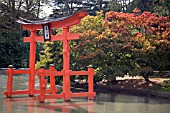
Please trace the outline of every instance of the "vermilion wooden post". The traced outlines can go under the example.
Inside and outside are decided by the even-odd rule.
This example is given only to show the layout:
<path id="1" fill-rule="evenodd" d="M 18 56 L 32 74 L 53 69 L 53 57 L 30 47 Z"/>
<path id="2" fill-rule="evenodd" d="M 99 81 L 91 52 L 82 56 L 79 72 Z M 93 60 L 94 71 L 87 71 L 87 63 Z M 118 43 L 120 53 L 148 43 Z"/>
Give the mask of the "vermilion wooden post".
<path id="1" fill-rule="evenodd" d="M 89 71 L 88 80 L 88 89 L 89 97 L 88 95 L 89 99 L 89 100 L 93 100 L 94 98 L 94 94 L 93 89 L 94 91 L 93 84 L 94 86 L 93 81 L 93 77 L 94 73 L 93 66 L 91 65 L 89 66 L 88 67 L 88 73 Z"/>
<path id="2" fill-rule="evenodd" d="M 56 94 L 55 80 L 55 76 L 51 75 L 50 78 L 50 89 L 52 92 L 52 94 Z M 55 71 L 55 67 L 54 64 L 51 64 L 50 67 L 50 71 Z"/>
<path id="3" fill-rule="evenodd" d="M 13 66 L 11 65 L 8 66 L 8 72 L 9 70 L 8 76 L 7 89 L 7 95 L 6 95 L 8 98 L 12 97 L 12 92 L 13 78 Z"/>
<path id="4" fill-rule="evenodd" d="M 42 104 L 45 100 L 45 93 L 47 82 L 44 77 L 44 69 L 45 71 L 44 66 L 41 66 L 40 69 L 40 73 L 41 73 L 39 77 L 40 77 L 40 96 L 39 100 Z"/>
<path id="5" fill-rule="evenodd" d="M 35 62 L 36 58 L 35 60 L 36 56 L 36 43 L 35 39 L 36 35 L 36 30 L 31 30 L 31 34 L 30 39 L 31 37 L 30 42 L 30 53 L 29 66 L 29 70 L 30 68 L 29 72 L 30 70 L 29 79 L 29 89 L 28 87 L 29 92 L 29 96 L 33 96 L 34 94 L 34 87 L 35 77 L 34 79 L 35 73 Z"/>
<path id="6" fill-rule="evenodd" d="M 70 73 L 69 75 L 70 67 L 70 51 L 69 42 L 67 38 L 67 34 L 69 33 L 69 27 L 65 27 L 67 28 L 63 28 L 63 69 L 64 73 L 63 78 L 63 92 L 65 96 L 64 95 L 64 100 L 66 101 L 70 101 Z"/>

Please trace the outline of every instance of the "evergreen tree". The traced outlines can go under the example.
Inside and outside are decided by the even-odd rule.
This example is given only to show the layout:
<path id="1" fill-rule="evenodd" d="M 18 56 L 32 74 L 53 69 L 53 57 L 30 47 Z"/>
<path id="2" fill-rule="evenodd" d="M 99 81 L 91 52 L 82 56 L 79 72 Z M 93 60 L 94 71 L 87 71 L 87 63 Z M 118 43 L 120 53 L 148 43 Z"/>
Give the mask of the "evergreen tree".
<path id="1" fill-rule="evenodd" d="M 39 0 L 18 0 L 20 1 L 12 0 L 0 0 L 0 42 L 0 55 L 1 53 L 0 62 L 0 67 L 9 67 L 7 66 L 11 64 L 14 65 L 16 67 L 28 67 L 29 46 L 30 45 L 23 42 L 23 32 L 21 27 L 16 21 L 18 17 L 23 17 L 29 19 L 37 18 L 36 16 L 38 5 L 37 7 L 37 2 L 38 4 Z"/>

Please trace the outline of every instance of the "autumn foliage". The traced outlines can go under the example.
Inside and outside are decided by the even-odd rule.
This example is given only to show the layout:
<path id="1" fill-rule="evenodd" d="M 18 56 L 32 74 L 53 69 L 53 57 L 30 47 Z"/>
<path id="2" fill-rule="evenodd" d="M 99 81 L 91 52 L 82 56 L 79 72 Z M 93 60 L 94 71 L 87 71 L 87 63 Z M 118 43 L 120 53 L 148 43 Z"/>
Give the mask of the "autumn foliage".
<path id="1" fill-rule="evenodd" d="M 170 63 L 169 61 L 170 55 L 169 51 L 170 47 L 170 16 L 162 17 L 158 17 L 156 13 L 146 12 L 141 13 L 139 9 L 134 9 L 134 13 L 130 13 L 116 12 L 112 11 L 107 13 L 106 14 L 105 20 L 101 20 L 102 16 L 98 14 L 96 17 L 90 16 L 85 18 L 81 23 L 81 33 L 82 31 L 81 40 L 78 44 L 74 49 L 79 52 L 78 62 L 84 66 L 91 63 L 95 66 L 98 73 L 102 75 L 101 79 L 102 78 L 110 79 L 114 79 L 114 76 L 121 76 L 127 73 L 134 74 L 138 74 L 141 70 L 145 70 L 149 69 L 149 71 L 154 70 L 168 70 Z M 102 21 L 102 25 L 95 28 L 99 28 L 94 30 L 96 21 Z M 87 29 L 82 25 L 91 26 Z M 94 20 L 98 17 L 101 19 Z M 94 23 L 90 21 L 93 19 Z M 91 22 L 91 24 L 87 23 L 87 22 Z M 80 27 L 77 28 L 80 30 Z"/>
<path id="2" fill-rule="evenodd" d="M 95 80 L 100 80 L 105 79 L 111 82 L 115 79 L 115 76 L 122 76 L 130 72 L 130 75 L 134 75 L 142 73 L 146 81 L 148 76 L 154 70 L 158 70 L 162 71 L 165 70 L 169 70 L 170 64 L 170 30 L 170 16 L 162 17 L 158 17 L 156 13 L 146 12 L 141 13 L 139 9 L 135 9 L 133 13 L 113 12 L 115 11 L 106 12 L 105 19 L 102 11 L 96 13 L 96 16 L 88 16 L 82 19 L 81 23 L 71 28 L 71 33 L 80 33 L 80 39 L 76 41 L 70 41 L 71 47 L 71 69 L 75 70 L 78 69 L 84 69 L 90 64 L 94 66 L 96 73 Z"/>
<path id="3" fill-rule="evenodd" d="M 143 59 L 147 65 L 153 65 L 152 63 L 155 63 L 159 62 L 159 64 L 162 64 L 162 62 L 166 62 L 167 59 L 167 62 L 169 58 L 170 42 L 170 16 L 163 17 L 158 17 L 155 13 L 151 13 L 146 11 L 141 14 L 139 14 L 139 10 L 135 9 L 133 14 L 127 13 L 119 12 L 121 13 L 115 12 L 109 12 L 106 14 L 106 18 L 104 24 L 114 35 L 115 33 L 114 37 L 119 38 L 123 38 L 123 40 L 127 40 L 123 47 L 124 49 L 127 48 L 133 52 L 133 53 L 137 53 L 140 54 L 137 59 L 142 55 L 146 56 L 147 55 L 152 55 L 152 57 L 149 57 L 148 62 L 145 57 L 145 59 Z M 168 69 L 167 66 L 170 63 L 168 62 L 160 66 L 157 65 L 157 70 L 160 70 L 161 68 Z M 152 60 L 153 57 L 157 57 L 153 60 L 153 62 L 151 62 Z M 156 59 L 159 59 L 158 62 Z M 148 64 L 150 61 L 151 63 L 150 64 Z"/>

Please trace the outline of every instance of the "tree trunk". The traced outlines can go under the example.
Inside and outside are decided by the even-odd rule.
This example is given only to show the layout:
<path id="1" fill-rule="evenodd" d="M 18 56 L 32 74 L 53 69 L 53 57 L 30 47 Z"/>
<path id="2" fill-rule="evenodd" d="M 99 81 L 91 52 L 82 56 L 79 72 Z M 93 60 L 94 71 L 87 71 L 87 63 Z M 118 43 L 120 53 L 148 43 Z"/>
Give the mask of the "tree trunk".
<path id="1" fill-rule="evenodd" d="M 144 75 L 143 76 L 143 77 L 146 82 L 150 82 L 149 77 L 150 76 Z"/>
<path id="2" fill-rule="evenodd" d="M 36 1 L 38 2 L 38 7 L 37 14 L 37 18 L 39 18 L 40 8 L 40 0 Z"/>

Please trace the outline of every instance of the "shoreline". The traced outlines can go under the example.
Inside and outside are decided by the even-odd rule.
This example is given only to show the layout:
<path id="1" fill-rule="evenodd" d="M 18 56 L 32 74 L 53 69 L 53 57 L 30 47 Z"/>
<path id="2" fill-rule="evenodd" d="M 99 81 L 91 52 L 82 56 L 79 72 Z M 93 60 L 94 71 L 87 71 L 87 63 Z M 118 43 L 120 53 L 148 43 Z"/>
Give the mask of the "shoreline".
<path id="1" fill-rule="evenodd" d="M 144 89 L 125 88 L 117 88 L 110 86 L 98 85 L 95 87 L 95 91 L 98 92 L 103 92 L 108 93 L 106 92 L 110 92 L 114 93 L 113 92 L 122 94 L 131 95 L 140 96 L 144 96 L 156 98 L 161 99 L 166 99 L 170 100 L 170 93 L 169 93 L 154 91 L 147 89 L 146 90 Z"/>

